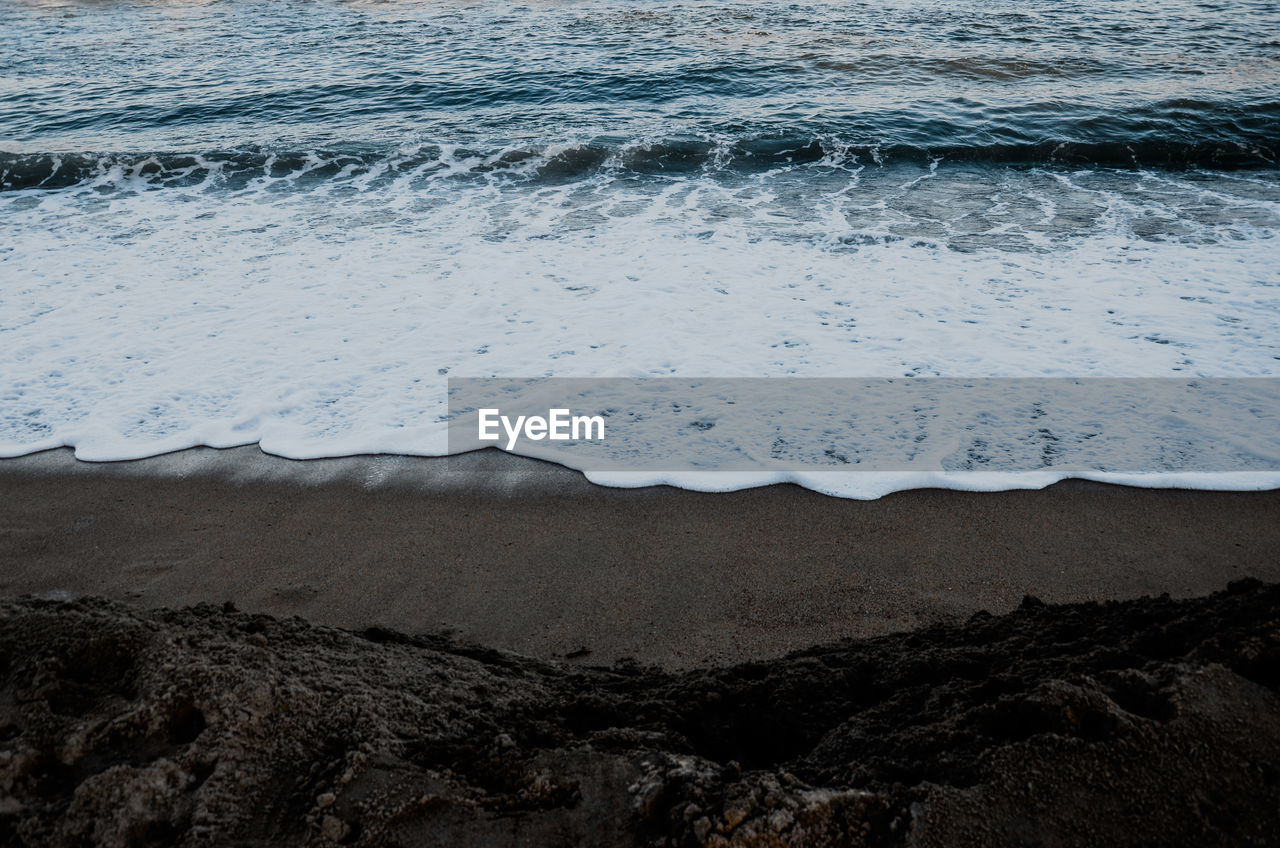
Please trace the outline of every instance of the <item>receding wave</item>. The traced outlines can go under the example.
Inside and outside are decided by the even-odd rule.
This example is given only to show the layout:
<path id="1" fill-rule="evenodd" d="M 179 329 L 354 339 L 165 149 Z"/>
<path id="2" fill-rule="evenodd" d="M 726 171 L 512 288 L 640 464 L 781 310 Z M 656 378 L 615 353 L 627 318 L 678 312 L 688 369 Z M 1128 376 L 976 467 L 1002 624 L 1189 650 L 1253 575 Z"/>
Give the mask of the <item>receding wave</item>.
<path id="1" fill-rule="evenodd" d="M 1280 309 L 1274 264 L 1280 231 L 1280 60 L 1270 33 L 1280 30 L 1280 5 L 1248 0 L 1232 14 L 1192 0 L 1154 0 L 1137 16 L 1130 4 L 1091 1 L 855 4 L 834 0 L 801 3 L 597 0 L 569 3 L 308 3 L 157 3 L 122 0 L 108 4 L 14 5 L 0 115 L 0 257 L 8 285 L 1 298 L 0 457 L 71 445 L 82 460 L 128 459 L 197 445 L 248 445 L 295 458 L 361 453 L 447 453 L 447 379 L 493 377 L 1275 377 L 1280 359 Z M 816 476 L 792 481 L 837 494 L 867 496 L 913 485 L 958 485 L 949 476 L 844 485 Z M 1055 468 L 1061 445 L 1035 411 L 1028 442 Z M 936 453 L 975 465 L 991 452 L 964 439 Z M 1231 456 L 1254 457 L 1258 446 L 1205 429 Z M 1271 481 L 1163 479 L 1167 485 L 1255 487 Z M 1184 447 L 1176 438 L 1142 444 L 1175 460 Z M 700 442 L 732 436 L 724 424 L 689 431 Z M 908 451 L 920 448 L 913 425 L 890 434 Z M 715 487 L 698 479 L 612 479 Z"/>

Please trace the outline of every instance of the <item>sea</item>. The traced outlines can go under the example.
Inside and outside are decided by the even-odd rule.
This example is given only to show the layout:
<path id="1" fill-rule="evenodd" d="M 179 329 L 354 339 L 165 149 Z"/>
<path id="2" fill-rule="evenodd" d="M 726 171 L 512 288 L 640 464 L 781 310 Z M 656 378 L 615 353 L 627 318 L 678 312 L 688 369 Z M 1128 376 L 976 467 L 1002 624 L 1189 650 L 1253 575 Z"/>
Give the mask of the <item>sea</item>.
<path id="1" fill-rule="evenodd" d="M 908 380 L 939 378 L 1278 378 L 1280 362 L 1280 2 L 1160 0 L 804 0 L 384 0 L 0 0 L 0 457 L 70 446 L 83 461 L 127 460 L 198 446 L 254 445 L 283 457 L 448 453 L 448 380 L 459 378 L 846 378 Z M 1047 462 L 1034 474 L 833 472 L 595 474 L 600 483 L 722 489 L 790 481 L 844 497 L 871 497 L 918 485 L 1009 489 L 1078 475 Z M 1232 439 L 1265 446 L 1255 470 L 1173 478 L 1158 468 L 1116 481 L 1226 489 L 1280 487 L 1280 441 L 1243 418 Z"/>

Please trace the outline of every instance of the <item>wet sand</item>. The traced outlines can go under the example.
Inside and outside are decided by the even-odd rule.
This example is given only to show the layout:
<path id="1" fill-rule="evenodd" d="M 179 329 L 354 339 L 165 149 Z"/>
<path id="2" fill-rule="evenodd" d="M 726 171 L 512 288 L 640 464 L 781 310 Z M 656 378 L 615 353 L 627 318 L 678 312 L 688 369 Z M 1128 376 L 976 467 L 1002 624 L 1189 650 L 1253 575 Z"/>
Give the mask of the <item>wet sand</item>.
<path id="1" fill-rule="evenodd" d="M 926 490 L 903 492 L 870 502 L 835 499 L 788 485 L 711 495 L 664 488 L 626 490 L 597 487 L 571 471 L 488 451 L 454 460 L 367 456 L 297 463 L 241 448 L 222 451 L 199 449 L 131 463 L 78 463 L 67 449 L 0 462 L 0 597 L 32 593 L 53 598 L 93 594 L 148 608 L 229 601 L 244 611 L 303 616 L 317 623 L 356 629 L 376 625 L 410 633 L 452 631 L 458 638 L 537 657 L 607 664 L 624 657 L 675 668 L 766 658 L 843 637 L 876 635 L 1014 609 L 1027 593 L 1051 602 L 1208 594 L 1243 576 L 1280 582 L 1280 492 L 1243 493 L 1138 489 L 1068 480 L 1044 490 L 983 493 Z"/>

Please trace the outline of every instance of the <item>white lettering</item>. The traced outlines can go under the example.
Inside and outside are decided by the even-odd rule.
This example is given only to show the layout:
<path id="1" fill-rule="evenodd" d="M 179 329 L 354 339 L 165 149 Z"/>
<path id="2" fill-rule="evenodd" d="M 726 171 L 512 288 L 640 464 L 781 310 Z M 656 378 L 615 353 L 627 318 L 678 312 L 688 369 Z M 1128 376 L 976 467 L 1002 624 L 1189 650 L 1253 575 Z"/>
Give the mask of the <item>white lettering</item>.
<path id="1" fill-rule="evenodd" d="M 573 416 L 568 408 L 554 408 L 549 410 L 548 417 L 538 416 L 517 416 L 514 420 L 493 408 L 480 408 L 478 412 L 478 439 L 482 441 L 501 441 L 503 437 L 499 430 L 505 431 L 507 450 L 513 450 L 521 435 L 531 440 L 538 441 L 548 438 L 554 441 L 563 441 L 585 439 L 603 440 L 605 436 L 604 416 Z"/>
<path id="2" fill-rule="evenodd" d="M 566 440 L 570 438 L 568 428 L 570 424 L 569 416 L 570 410 L 563 408 L 554 408 L 550 410 L 550 428 L 549 437 L 553 440 Z"/>
<path id="3" fill-rule="evenodd" d="M 507 445 L 507 450 L 512 450 L 516 443 L 522 426 L 525 420 L 525 416 L 518 416 L 513 427 L 508 416 L 501 416 L 501 420 L 509 438 Z"/>
<path id="4" fill-rule="evenodd" d="M 603 416 L 573 416 L 572 421 L 572 437 L 575 441 L 581 438 L 603 440 L 605 431 Z M 581 437 L 579 434 L 579 428 L 581 424 L 585 432 Z M 593 435 L 593 426 L 597 434 Z"/>
<path id="5" fill-rule="evenodd" d="M 496 430 L 490 432 L 491 428 L 495 428 L 499 426 L 499 421 L 494 420 L 494 416 L 499 415 L 499 410 L 491 408 L 483 408 L 479 410 L 479 432 L 478 439 L 484 441 L 496 441 L 500 439 L 500 435 Z"/>

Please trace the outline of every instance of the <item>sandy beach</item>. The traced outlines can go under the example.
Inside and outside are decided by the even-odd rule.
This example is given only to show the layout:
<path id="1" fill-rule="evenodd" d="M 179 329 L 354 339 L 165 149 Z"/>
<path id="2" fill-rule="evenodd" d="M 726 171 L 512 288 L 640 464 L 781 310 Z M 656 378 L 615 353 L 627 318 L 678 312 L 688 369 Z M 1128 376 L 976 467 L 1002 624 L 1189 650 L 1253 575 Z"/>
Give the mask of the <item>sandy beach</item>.
<path id="1" fill-rule="evenodd" d="M 86 463 L 61 450 L 0 462 L 0 597 L 100 595 L 142 608 L 231 601 L 238 609 L 357 629 L 376 625 L 410 633 L 452 632 L 457 638 L 540 658 L 607 664 L 625 657 L 674 669 L 767 658 L 844 637 L 869 636 L 964 620 L 976 611 L 1007 612 L 1028 595 L 1058 603 L 1170 594 L 1176 598 L 1208 594 L 1239 578 L 1280 579 L 1280 494 L 1136 489 L 1068 480 L 1044 490 L 978 494 L 936 490 L 905 491 L 874 501 L 842 500 L 786 485 L 718 495 L 663 488 L 626 490 L 597 487 L 571 471 L 487 450 L 451 460 L 372 456 L 297 462 L 244 449 L 200 449 L 126 463 Z"/>
<path id="2" fill-rule="evenodd" d="M 92 465 L 61 450 L 0 462 L 0 844 L 27 846 L 297 845 L 870 846 L 983 846 L 995 844 L 1264 845 L 1276 827 L 1278 722 L 1280 494 L 1135 489 L 1068 481 L 1040 491 L 990 493 L 920 490 L 859 502 L 783 485 L 728 494 L 598 487 L 569 471 L 490 451 L 447 460 L 387 456 L 294 462 L 247 449 L 190 451 L 134 462 Z"/>

